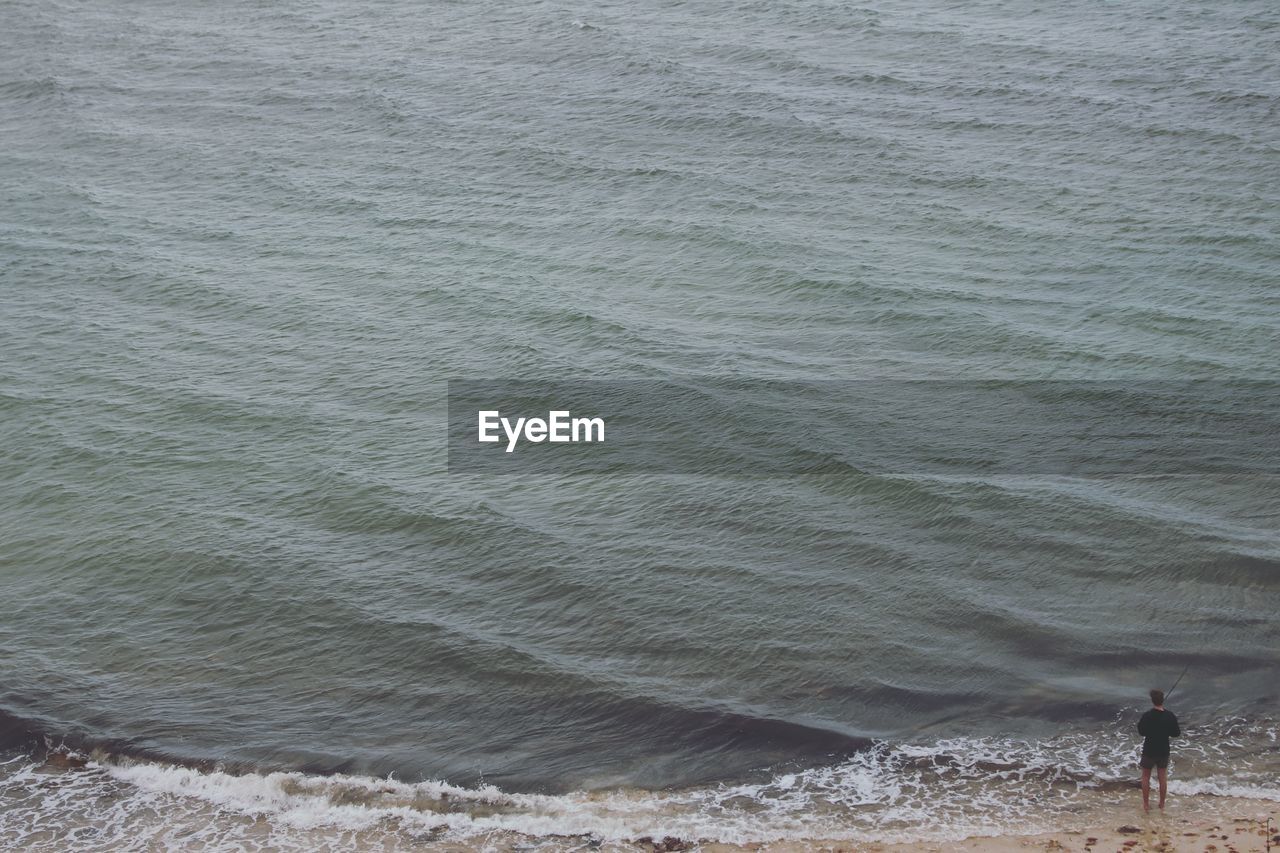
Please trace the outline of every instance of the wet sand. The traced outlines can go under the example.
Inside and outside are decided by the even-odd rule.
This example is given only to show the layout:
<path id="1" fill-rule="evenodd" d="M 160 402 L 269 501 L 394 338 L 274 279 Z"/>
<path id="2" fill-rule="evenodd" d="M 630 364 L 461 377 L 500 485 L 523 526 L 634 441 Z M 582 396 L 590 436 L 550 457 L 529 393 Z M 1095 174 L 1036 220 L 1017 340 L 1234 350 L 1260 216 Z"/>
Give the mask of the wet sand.
<path id="1" fill-rule="evenodd" d="M 1099 815 L 1094 829 L 1063 831 L 1031 835 L 1004 835 L 973 837 L 958 841 L 861 844 L 835 841 L 794 842 L 747 846 L 703 845 L 697 848 L 710 853 L 724 853 L 743 849 L 772 853 L 797 853 L 805 851 L 888 853 L 962 851 L 990 851 L 996 853 L 1030 850 L 1135 853 L 1146 851 L 1210 853 L 1248 853 L 1280 849 L 1280 804 L 1274 801 L 1197 795 L 1176 798 L 1164 814 L 1153 808 L 1149 815 L 1143 815 L 1136 797 L 1132 808 L 1124 806 L 1107 815 Z M 1271 843 L 1268 847 L 1268 816 Z"/>
<path id="2" fill-rule="evenodd" d="M 1010 853 L 1029 850 L 1134 853 L 1250 853 L 1280 849 L 1280 802 L 1204 795 L 1170 798 L 1169 808 L 1163 814 L 1154 808 L 1148 816 L 1143 814 L 1138 800 L 1094 817 L 1095 827 L 1087 830 L 1067 830 L 1038 834 L 986 835 L 947 841 L 866 842 L 831 840 L 792 841 L 741 845 L 691 842 L 675 838 L 639 840 L 632 845 L 603 845 L 597 849 L 653 851 L 659 853 L 674 851 L 701 851 L 705 853 L 885 853 L 949 853 L 953 851 L 982 851 L 986 853 Z M 565 839 L 563 846 L 548 839 L 538 839 L 533 844 L 540 849 L 575 849 L 581 846 Z M 502 849 L 505 845 L 493 838 L 483 849 Z"/>

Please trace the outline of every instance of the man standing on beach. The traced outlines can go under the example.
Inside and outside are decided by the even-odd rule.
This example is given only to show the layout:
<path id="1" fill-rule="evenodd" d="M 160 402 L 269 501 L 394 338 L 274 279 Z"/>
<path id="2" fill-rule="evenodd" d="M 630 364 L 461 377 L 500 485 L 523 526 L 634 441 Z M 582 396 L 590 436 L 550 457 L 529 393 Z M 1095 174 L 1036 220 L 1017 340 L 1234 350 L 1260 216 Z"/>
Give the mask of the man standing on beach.
<path id="1" fill-rule="evenodd" d="M 1154 688 L 1149 693 L 1153 708 L 1144 713 L 1138 723 L 1138 733 L 1144 737 L 1140 763 L 1142 770 L 1141 786 L 1144 810 L 1149 811 L 1150 774 L 1153 767 L 1158 770 L 1159 794 L 1159 809 L 1164 810 L 1167 788 L 1167 770 L 1170 754 L 1169 738 L 1181 736 L 1181 732 L 1176 716 L 1163 707 L 1164 692 Z"/>

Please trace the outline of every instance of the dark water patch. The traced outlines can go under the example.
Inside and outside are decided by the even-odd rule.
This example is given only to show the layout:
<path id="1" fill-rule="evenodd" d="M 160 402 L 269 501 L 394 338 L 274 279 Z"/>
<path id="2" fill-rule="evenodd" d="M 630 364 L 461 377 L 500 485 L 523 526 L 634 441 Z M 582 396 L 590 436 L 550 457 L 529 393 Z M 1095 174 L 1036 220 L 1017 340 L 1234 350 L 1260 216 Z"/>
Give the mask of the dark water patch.
<path id="1" fill-rule="evenodd" d="M 91 755 L 99 755 L 159 762 L 209 773 L 217 769 L 235 773 L 252 772 L 255 768 L 247 763 L 225 762 L 219 760 L 194 758 L 174 752 L 140 745 L 129 738 L 105 737 L 39 717 L 22 717 L 0 709 L 0 754 L 27 756 L 54 769 L 80 769 Z"/>

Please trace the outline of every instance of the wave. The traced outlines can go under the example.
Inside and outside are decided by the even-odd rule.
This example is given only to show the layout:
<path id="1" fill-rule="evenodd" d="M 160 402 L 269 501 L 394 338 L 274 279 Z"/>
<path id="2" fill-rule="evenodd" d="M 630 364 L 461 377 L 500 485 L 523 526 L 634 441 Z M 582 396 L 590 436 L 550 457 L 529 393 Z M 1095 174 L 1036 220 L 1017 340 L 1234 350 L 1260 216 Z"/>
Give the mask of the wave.
<path id="1" fill-rule="evenodd" d="M 736 844 L 807 839 L 835 839 L 859 841 L 940 840 L 975 835 L 1070 828 L 1086 819 L 1091 807 L 1133 796 L 1134 742 L 1127 725 L 1035 741 L 1010 738 L 950 738 L 918 743 L 868 742 L 864 748 L 833 765 L 763 773 L 756 781 L 729 781 L 664 791 L 620 787 L 555 794 L 508 792 L 489 784 L 462 786 L 439 780 L 409 781 L 342 774 L 318 775 L 291 770 L 236 771 L 220 765 L 181 764 L 108 752 L 100 748 L 82 752 L 29 731 L 42 744 L 0 762 L 0 843 L 59 849 L 82 847 L 152 848 L 177 843 L 243 849 L 318 849 L 330 845 L 395 847 L 431 842 L 573 846 L 591 846 L 661 839 L 669 850 L 711 841 Z M 1175 796 L 1212 795 L 1280 801 L 1280 747 L 1275 720 L 1227 718 L 1187 730 L 1187 742 L 1175 755 L 1172 789 Z M 12 728 L 18 718 L 6 715 L 6 744 L 13 746 Z"/>

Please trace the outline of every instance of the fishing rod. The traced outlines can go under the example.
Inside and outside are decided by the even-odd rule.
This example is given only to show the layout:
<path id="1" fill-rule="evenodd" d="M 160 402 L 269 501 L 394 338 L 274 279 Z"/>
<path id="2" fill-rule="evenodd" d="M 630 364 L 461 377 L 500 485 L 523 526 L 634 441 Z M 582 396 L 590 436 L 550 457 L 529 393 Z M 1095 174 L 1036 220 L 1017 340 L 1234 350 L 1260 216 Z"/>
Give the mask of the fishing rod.
<path id="1" fill-rule="evenodd" d="M 1189 669 L 1189 662 L 1173 685 L 1164 695 L 1166 702 L 1168 698 L 1176 688 Z"/>

